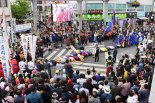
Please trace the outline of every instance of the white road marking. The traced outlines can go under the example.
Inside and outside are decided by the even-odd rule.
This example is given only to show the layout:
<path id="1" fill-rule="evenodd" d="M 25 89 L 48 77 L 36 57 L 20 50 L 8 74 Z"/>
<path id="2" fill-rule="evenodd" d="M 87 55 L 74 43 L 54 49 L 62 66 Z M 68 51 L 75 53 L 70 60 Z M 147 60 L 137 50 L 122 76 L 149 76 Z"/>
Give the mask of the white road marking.
<path id="1" fill-rule="evenodd" d="M 71 48 L 66 54 L 66 55 L 70 55 L 72 52 Z"/>
<path id="2" fill-rule="evenodd" d="M 82 66 L 87 66 L 91 67 L 89 66 L 94 67 L 92 66 L 96 67 L 105 68 L 107 66 L 105 65 L 99 64 L 87 63 L 82 63 Z M 76 62 L 71 62 L 71 64 L 76 65 L 80 64 Z"/>
<path id="3" fill-rule="evenodd" d="M 76 66 L 72 68 L 75 69 L 76 69 L 80 71 L 81 70 L 85 70 L 85 72 L 88 68 L 89 70 L 89 67 L 81 66 Z M 103 72 L 101 71 L 106 72 L 106 69 L 104 68 L 95 68 L 96 71 L 100 71 Z"/>
<path id="4" fill-rule="evenodd" d="M 66 50 L 67 49 L 63 49 L 63 51 L 62 49 L 60 53 L 59 51 L 59 54 L 55 57 L 53 58 L 55 59 L 62 56 L 62 55 Z"/>
<path id="5" fill-rule="evenodd" d="M 46 59 L 51 59 L 51 57 L 55 55 L 58 51 L 55 51 L 51 53 Z"/>

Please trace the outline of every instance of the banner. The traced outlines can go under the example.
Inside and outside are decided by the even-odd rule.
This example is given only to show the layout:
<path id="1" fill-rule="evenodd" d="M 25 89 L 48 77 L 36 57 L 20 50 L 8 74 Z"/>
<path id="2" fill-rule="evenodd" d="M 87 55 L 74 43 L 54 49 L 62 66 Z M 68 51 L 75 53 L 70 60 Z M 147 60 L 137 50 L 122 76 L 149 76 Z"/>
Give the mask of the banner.
<path id="1" fill-rule="evenodd" d="M 29 44 L 29 48 L 31 56 L 32 58 L 33 52 L 33 39 L 32 35 L 28 35 Z"/>
<path id="2" fill-rule="evenodd" d="M 28 43 L 28 36 L 22 35 L 21 36 L 21 40 L 24 54 L 25 59 L 27 62 L 27 55 Z"/>
<path id="3" fill-rule="evenodd" d="M 1 38 L 0 41 L 0 53 L 2 64 L 2 65 L 4 76 L 7 80 L 9 77 L 9 51 L 8 53 L 9 49 L 7 45 L 8 43 L 6 42 L 8 42 L 6 38 L 5 39 Z"/>
<path id="4" fill-rule="evenodd" d="M 33 51 L 32 60 L 35 61 L 36 49 L 37 36 L 33 35 Z"/>
<path id="5" fill-rule="evenodd" d="M 61 22 L 72 21 L 73 20 L 74 12 L 75 5 L 73 4 L 54 4 L 52 5 L 53 7 L 53 15 L 54 13 L 53 17 L 53 21 L 56 22 Z"/>

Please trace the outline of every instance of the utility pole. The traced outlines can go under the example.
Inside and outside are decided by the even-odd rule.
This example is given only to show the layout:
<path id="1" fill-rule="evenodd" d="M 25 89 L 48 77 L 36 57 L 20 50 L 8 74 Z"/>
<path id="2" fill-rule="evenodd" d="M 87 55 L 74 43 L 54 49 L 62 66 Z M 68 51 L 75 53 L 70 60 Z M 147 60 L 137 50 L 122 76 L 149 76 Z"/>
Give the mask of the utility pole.
<path id="1" fill-rule="evenodd" d="M 37 31 L 38 17 L 37 3 L 37 0 L 34 0 L 32 1 L 33 5 L 33 27 L 34 33 L 38 36 L 39 35 Z"/>
<path id="2" fill-rule="evenodd" d="M 154 4 L 155 0 L 152 0 L 152 13 L 154 10 Z"/>
<path id="3" fill-rule="evenodd" d="M 104 18 L 103 16 L 104 24 L 105 26 L 108 18 L 108 4 L 109 0 L 103 0 L 103 14 Z"/>

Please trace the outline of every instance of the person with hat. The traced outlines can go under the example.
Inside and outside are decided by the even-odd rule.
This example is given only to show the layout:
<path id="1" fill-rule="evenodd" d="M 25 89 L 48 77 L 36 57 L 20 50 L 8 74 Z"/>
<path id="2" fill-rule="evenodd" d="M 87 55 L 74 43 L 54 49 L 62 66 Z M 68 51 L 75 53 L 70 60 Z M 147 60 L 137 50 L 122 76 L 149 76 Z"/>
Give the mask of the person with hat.
<path id="1" fill-rule="evenodd" d="M 58 96 L 59 95 L 55 92 L 53 92 L 52 97 L 52 103 L 59 103 L 58 99 L 57 101 Z"/>
<path id="2" fill-rule="evenodd" d="M 106 100 L 112 100 L 112 96 L 110 87 L 106 86 L 103 88 L 103 94 L 102 92 L 100 97 L 101 103 L 105 103 Z"/>
<path id="3" fill-rule="evenodd" d="M 62 80 L 62 77 L 60 73 L 60 70 L 56 70 L 55 73 L 54 78 L 53 76 L 54 80 L 55 82 L 58 78 Z"/>

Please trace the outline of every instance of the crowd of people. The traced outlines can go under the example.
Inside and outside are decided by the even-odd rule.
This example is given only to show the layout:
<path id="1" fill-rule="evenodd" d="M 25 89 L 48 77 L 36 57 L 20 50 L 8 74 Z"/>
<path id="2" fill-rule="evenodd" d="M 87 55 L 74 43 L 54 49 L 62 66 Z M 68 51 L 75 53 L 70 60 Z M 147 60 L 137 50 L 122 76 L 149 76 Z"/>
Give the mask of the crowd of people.
<path id="1" fill-rule="evenodd" d="M 115 68 L 113 65 L 116 61 L 117 51 L 117 47 L 113 52 L 113 57 L 111 51 L 108 51 L 108 55 L 106 71 L 106 76 L 102 75 L 101 71 L 96 71 L 94 67 L 93 69 L 89 68 L 87 69 L 86 74 L 82 74 L 79 70 L 74 71 L 73 66 L 67 61 L 63 64 L 52 61 L 52 64 L 46 60 L 41 59 L 37 58 L 35 62 L 34 62 L 29 54 L 28 55 L 27 60 L 25 60 L 22 48 L 19 43 L 13 44 L 13 49 L 14 51 L 11 56 L 11 60 L 10 64 L 11 68 L 10 78 L 6 79 L 4 77 L 1 60 L 0 63 L 0 103 L 148 103 L 151 86 L 154 68 L 155 60 L 155 52 L 154 41 L 150 41 L 154 38 L 154 33 L 150 33 L 149 31 L 144 34 L 146 36 L 150 35 L 149 39 L 143 38 L 138 44 L 137 48 L 137 52 L 135 56 L 131 58 L 128 54 L 124 54 Z M 51 35 L 51 40 L 49 36 L 43 37 L 37 41 L 37 57 L 43 57 L 43 48 L 42 44 L 47 47 L 50 41 L 58 42 L 56 41 L 60 41 L 62 45 L 65 41 L 67 46 L 71 44 L 78 45 L 86 45 L 88 40 L 91 42 L 96 42 L 100 43 L 101 39 L 99 30 L 92 35 L 88 35 L 86 33 L 79 35 L 64 34 L 62 35 L 58 34 L 58 35 L 55 34 Z M 97 57 L 95 61 L 99 61 L 99 47 L 97 47 L 95 57 Z M 54 76 L 51 75 L 51 66 L 55 66 L 56 70 Z"/>

